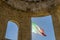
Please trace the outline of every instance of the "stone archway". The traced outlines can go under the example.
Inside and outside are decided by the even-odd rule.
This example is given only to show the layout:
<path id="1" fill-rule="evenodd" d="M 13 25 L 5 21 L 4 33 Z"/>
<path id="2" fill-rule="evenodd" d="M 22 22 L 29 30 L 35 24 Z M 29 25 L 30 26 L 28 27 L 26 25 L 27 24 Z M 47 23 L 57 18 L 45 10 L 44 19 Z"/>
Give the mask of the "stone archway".
<path id="1" fill-rule="evenodd" d="M 6 34 L 5 36 L 6 40 L 8 39 L 12 40 L 16 39 L 14 40 L 18 40 L 18 33 L 19 29 L 18 25 L 14 22 L 12 21 L 8 21 L 7 25 Z"/>

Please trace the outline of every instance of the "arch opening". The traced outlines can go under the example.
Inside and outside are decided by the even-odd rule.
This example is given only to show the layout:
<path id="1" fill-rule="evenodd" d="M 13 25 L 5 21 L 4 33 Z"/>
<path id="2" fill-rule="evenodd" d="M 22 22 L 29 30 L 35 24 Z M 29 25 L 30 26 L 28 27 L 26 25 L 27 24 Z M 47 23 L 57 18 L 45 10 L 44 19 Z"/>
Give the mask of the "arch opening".
<path id="1" fill-rule="evenodd" d="M 39 17 L 32 17 L 31 20 L 31 30 L 32 28 L 31 32 L 32 36 L 32 40 L 56 40 L 54 30 L 52 19 L 52 16 L 50 14 L 49 16 Z"/>
<path id="2" fill-rule="evenodd" d="M 7 39 L 14 40 L 18 40 L 18 26 L 15 22 L 11 21 L 8 21 L 7 26 L 5 38 Z"/>

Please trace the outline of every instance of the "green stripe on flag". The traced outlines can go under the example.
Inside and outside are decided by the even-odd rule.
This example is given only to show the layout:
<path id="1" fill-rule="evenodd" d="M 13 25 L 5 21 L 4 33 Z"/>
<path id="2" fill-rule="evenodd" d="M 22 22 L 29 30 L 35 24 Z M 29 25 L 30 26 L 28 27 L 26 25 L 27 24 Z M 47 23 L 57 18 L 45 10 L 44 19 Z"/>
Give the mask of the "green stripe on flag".
<path id="1" fill-rule="evenodd" d="M 36 24 L 34 23 L 32 23 L 32 31 L 36 32 L 34 33 L 38 32 L 37 27 L 36 29 Z"/>

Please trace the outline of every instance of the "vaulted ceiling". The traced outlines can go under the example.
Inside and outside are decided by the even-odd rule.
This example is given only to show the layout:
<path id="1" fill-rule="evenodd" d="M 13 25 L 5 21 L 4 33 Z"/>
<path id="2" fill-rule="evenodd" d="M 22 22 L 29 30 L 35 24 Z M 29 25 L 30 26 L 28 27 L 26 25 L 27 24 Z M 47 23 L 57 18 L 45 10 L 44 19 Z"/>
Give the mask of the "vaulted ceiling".
<path id="1" fill-rule="evenodd" d="M 46 11 L 53 9 L 57 4 L 56 0 L 3 0 L 3 1 L 12 7 L 23 11 L 27 11 L 34 12 L 44 11 L 48 10 Z"/>

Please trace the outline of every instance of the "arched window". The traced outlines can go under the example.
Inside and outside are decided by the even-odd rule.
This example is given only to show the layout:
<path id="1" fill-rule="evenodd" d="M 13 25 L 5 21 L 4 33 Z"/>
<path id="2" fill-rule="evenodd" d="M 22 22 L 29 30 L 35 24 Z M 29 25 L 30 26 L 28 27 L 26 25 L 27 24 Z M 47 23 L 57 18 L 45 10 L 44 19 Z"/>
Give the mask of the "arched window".
<path id="1" fill-rule="evenodd" d="M 56 40 L 55 37 L 54 29 L 52 20 L 52 16 L 50 14 L 49 16 L 41 17 L 32 17 L 31 19 L 32 31 L 32 40 Z"/>
<path id="2" fill-rule="evenodd" d="M 5 38 L 7 39 L 14 40 L 18 40 L 18 27 L 16 23 L 11 21 L 8 21 L 7 27 L 6 34 Z"/>

